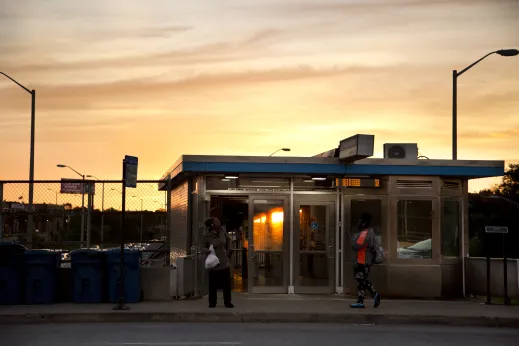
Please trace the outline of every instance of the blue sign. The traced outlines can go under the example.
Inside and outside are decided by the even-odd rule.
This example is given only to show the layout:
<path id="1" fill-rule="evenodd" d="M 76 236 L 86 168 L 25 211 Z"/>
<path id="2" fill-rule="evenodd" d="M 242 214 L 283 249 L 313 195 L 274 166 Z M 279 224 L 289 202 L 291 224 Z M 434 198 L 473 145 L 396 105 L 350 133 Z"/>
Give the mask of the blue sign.
<path id="1" fill-rule="evenodd" d="M 126 155 L 124 160 L 125 162 L 125 163 L 133 165 L 138 165 L 138 157 L 134 157 L 132 156 Z"/>
<path id="2" fill-rule="evenodd" d="M 318 223 L 316 222 L 312 222 L 311 225 L 311 227 L 313 231 L 317 231 L 318 229 Z"/>
<path id="3" fill-rule="evenodd" d="M 137 182 L 138 160 L 138 158 L 136 157 L 126 155 L 124 161 L 123 160 L 125 167 L 125 174 L 124 178 L 125 182 L 125 186 L 131 188 L 136 188 Z"/>

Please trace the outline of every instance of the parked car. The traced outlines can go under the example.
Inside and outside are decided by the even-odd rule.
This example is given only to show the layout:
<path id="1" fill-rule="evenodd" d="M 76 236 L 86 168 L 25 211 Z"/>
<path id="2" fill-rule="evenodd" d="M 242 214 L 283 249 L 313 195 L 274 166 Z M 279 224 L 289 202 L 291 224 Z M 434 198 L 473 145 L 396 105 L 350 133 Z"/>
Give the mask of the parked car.
<path id="1" fill-rule="evenodd" d="M 427 239 L 416 243 L 410 246 L 397 249 L 398 258 L 409 258 L 428 259 L 432 258 L 432 239 Z"/>

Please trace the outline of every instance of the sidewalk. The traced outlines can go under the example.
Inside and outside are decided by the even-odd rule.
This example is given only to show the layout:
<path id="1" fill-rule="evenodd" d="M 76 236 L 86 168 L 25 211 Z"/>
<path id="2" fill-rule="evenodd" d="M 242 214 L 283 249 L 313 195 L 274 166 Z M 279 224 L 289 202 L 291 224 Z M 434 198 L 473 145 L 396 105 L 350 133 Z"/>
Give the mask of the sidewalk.
<path id="1" fill-rule="evenodd" d="M 238 322 L 261 323 L 336 323 L 393 325 L 398 324 L 414 325 L 418 324 L 468 326 L 507 327 L 519 328 L 519 306 L 485 305 L 478 301 L 444 301 L 383 300 L 380 308 L 374 309 L 371 300 L 367 300 L 367 307 L 363 309 L 350 309 L 349 305 L 353 300 L 337 296 L 264 295 L 233 294 L 234 309 L 227 309 L 222 306 L 221 295 L 216 309 L 207 308 L 207 299 L 164 302 L 144 302 L 130 305 L 130 311 L 114 311 L 111 304 L 76 305 L 70 304 L 15 306 L 0 306 L 0 324 L 52 322 L 56 323 L 127 322 Z"/>

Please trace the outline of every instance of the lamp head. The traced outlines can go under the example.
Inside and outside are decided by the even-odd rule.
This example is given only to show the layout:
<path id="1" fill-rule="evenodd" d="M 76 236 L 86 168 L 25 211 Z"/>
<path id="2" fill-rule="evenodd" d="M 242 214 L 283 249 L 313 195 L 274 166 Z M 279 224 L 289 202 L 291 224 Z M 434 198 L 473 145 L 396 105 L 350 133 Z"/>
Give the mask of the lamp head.
<path id="1" fill-rule="evenodd" d="M 61 164 L 57 164 L 58 169 L 59 168 L 64 168 L 68 166 Z"/>
<path id="2" fill-rule="evenodd" d="M 508 57 L 515 56 L 519 55 L 519 50 L 515 49 L 504 49 L 496 51 L 496 53 L 502 56 Z"/>
<path id="3" fill-rule="evenodd" d="M 288 152 L 292 150 L 289 148 L 282 148 L 282 151 Z"/>

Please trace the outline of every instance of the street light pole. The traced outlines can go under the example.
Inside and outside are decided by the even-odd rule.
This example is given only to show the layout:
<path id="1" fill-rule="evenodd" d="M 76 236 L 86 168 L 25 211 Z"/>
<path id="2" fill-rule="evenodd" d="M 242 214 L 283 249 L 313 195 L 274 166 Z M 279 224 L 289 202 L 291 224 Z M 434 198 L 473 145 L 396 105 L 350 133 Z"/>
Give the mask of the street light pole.
<path id="1" fill-rule="evenodd" d="M 515 56 L 519 55 L 519 50 L 515 49 L 501 49 L 503 50 L 494 51 L 489 53 L 465 68 L 459 72 L 457 70 L 453 70 L 453 92 L 452 115 L 452 156 L 453 160 L 457 160 L 457 81 L 458 77 L 480 62 L 486 58 L 491 55 L 496 54 L 507 57 Z"/>
<path id="2" fill-rule="evenodd" d="M 511 300 L 508 295 L 508 271 L 507 266 L 508 262 L 506 250 L 506 242 L 505 238 L 506 234 L 502 234 L 502 240 L 503 262 L 503 267 L 504 301 L 504 305 L 511 305 Z M 491 195 L 490 198 L 497 199 L 501 199 L 514 206 L 519 210 L 519 203 L 505 197 L 498 195 Z M 486 300 L 489 301 L 490 297 Z"/>
<path id="3" fill-rule="evenodd" d="M 452 158 L 453 160 L 457 160 L 457 80 L 458 74 L 457 70 L 453 70 L 453 90 L 452 113 Z"/>
<path id="4" fill-rule="evenodd" d="M 35 232 L 34 221 L 34 162 L 35 140 L 35 110 L 36 92 L 34 89 L 30 90 L 5 73 L 0 72 L 0 74 L 6 77 L 30 94 L 31 94 L 31 113 L 30 146 L 30 154 L 29 177 L 29 191 L 28 195 L 29 201 L 28 229 L 29 237 L 29 248 L 33 247 L 32 246 L 32 238 Z"/>
<path id="5" fill-rule="evenodd" d="M 84 246 L 84 203 L 85 183 L 85 175 L 82 174 L 77 171 L 71 167 L 66 165 L 60 164 L 57 165 L 58 168 L 68 168 L 80 176 L 81 176 L 83 181 L 81 185 L 82 200 L 81 213 L 81 224 L 80 243 L 80 247 L 83 248 Z"/>
<path id="6" fill-rule="evenodd" d="M 104 195 L 104 190 L 105 184 L 103 180 L 102 185 L 102 202 L 101 221 L 101 231 L 100 238 L 101 248 L 103 248 L 104 238 Z M 87 175 L 87 177 L 91 177 L 99 181 L 101 181 L 100 179 L 95 176 L 91 175 Z"/>

